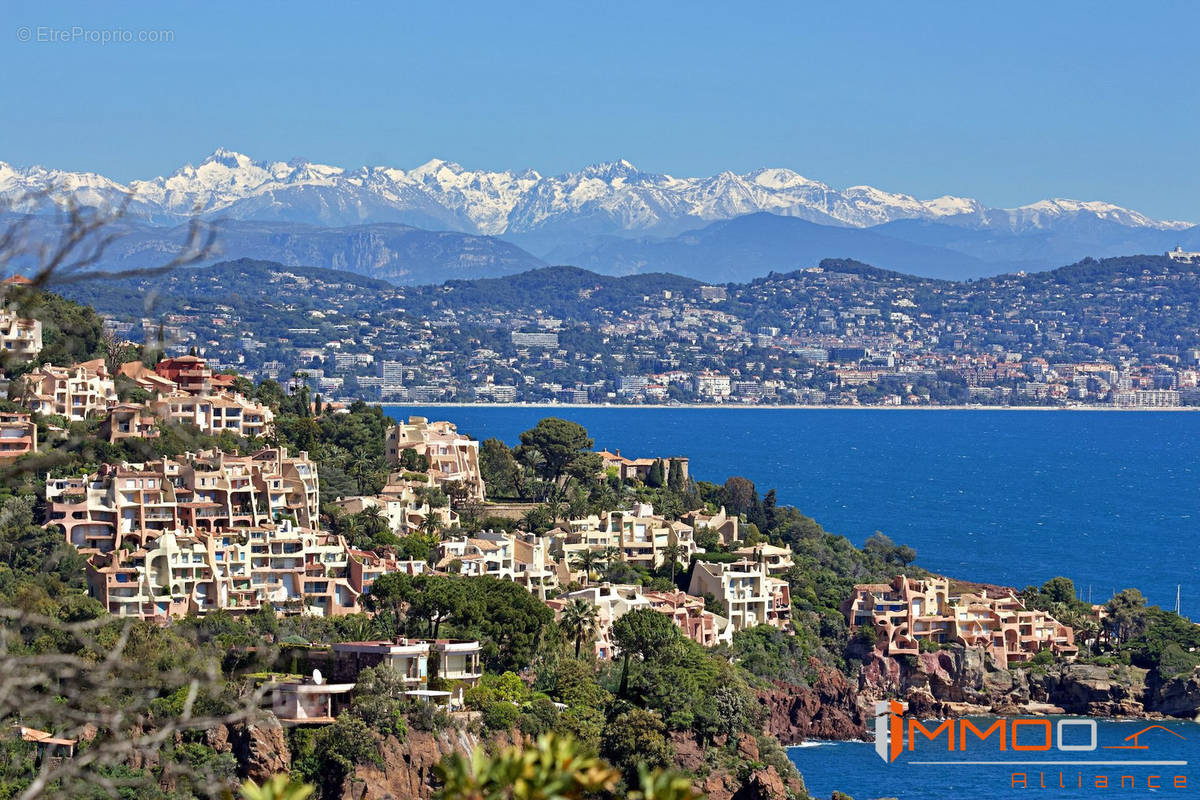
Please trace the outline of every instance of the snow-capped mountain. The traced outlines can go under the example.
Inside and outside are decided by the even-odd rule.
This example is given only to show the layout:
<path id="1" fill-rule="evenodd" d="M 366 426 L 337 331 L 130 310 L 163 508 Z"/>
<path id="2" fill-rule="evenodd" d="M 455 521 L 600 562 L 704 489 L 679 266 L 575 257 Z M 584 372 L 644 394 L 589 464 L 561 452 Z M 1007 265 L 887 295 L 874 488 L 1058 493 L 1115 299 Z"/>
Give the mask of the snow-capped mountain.
<path id="1" fill-rule="evenodd" d="M 1013 209 L 990 209 L 973 199 L 947 196 L 926 200 L 862 185 L 839 190 L 785 168 L 767 168 L 744 174 L 725 172 L 709 177 L 683 178 L 641 171 L 624 159 L 556 176 L 543 176 L 530 169 L 522 172 L 469 170 L 455 163 L 436 159 L 410 170 L 381 166 L 349 169 L 303 161 L 256 161 L 240 153 L 219 149 L 196 166 L 186 165 L 170 175 L 123 185 L 102 176 L 33 167 L 22 169 L 0 162 L 0 194 L 11 199 L 33 195 L 86 205 L 105 205 L 130 195 L 129 214 L 157 223 L 178 222 L 195 213 L 211 218 L 300 223 L 323 226 L 398 223 L 484 235 L 614 235 L 669 234 L 753 213 L 766 212 L 834 226 L 869 227 L 901 220 L 926 220 L 964 227 L 1017 233 L 1048 228 L 1066 219 L 1096 219 L 1130 227 L 1164 231 L 1188 229 L 1190 223 L 1157 220 L 1108 203 L 1053 199 Z"/>

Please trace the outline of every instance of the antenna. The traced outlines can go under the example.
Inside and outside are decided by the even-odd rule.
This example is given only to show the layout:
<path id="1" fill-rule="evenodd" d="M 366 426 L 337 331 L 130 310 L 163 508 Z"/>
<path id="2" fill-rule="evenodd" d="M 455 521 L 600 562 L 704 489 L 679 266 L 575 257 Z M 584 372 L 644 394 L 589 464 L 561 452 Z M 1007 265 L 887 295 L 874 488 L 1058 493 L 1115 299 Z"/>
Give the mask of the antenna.
<path id="1" fill-rule="evenodd" d="M 320 685 L 323 683 L 324 679 L 320 670 L 318 669 L 314 669 L 312 675 L 312 680 L 315 685 Z"/>

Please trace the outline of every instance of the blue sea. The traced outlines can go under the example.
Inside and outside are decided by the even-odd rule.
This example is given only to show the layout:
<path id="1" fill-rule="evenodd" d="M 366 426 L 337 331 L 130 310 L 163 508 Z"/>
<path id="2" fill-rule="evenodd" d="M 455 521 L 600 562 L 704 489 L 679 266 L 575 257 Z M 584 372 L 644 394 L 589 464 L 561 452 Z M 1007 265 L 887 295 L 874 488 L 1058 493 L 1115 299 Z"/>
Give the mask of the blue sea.
<path id="1" fill-rule="evenodd" d="M 1119 590 L 1136 585 L 1156 604 L 1172 609 L 1180 586 L 1183 614 L 1200 618 L 1200 543 L 1195 536 L 1200 506 L 1200 414 L 1172 412 L 815 409 L 388 406 L 384 410 L 395 419 L 413 415 L 455 421 L 461 430 L 478 438 L 498 437 L 511 444 L 543 416 L 559 416 L 583 424 L 601 447 L 632 457 L 688 455 L 694 478 L 719 482 L 734 474 L 752 479 L 761 493 L 776 487 L 780 504 L 794 504 L 828 529 L 861 544 L 876 530 L 916 548 L 920 565 L 954 577 L 1024 587 L 1062 574 L 1073 579 L 1083 598 L 1102 603 Z M 788 750 L 814 796 L 827 797 L 836 789 L 858 798 L 894 797 L 904 800 L 1057 796 L 1199 795 L 1200 777 L 1188 767 L 914 766 L 907 755 L 887 766 L 868 742 L 812 743 Z M 1173 722 L 1168 725 L 1187 741 L 1162 734 L 1151 742 L 1155 757 L 1200 762 L 1200 724 Z M 1116 743 L 1145 724 L 1101 721 L 1100 745 Z M 1152 757 L 1141 751 L 1106 750 L 1097 759 Z M 1012 772 L 1027 772 L 1027 788 L 1012 788 Z M 1110 775 L 1110 789 L 1094 788 L 1096 774 Z M 1071 759 L 1080 753 L 1033 754 L 1049 760 Z M 1172 789 L 1174 774 L 1187 775 L 1188 789 Z M 1134 789 L 1120 787 L 1121 774 L 1135 778 Z"/>

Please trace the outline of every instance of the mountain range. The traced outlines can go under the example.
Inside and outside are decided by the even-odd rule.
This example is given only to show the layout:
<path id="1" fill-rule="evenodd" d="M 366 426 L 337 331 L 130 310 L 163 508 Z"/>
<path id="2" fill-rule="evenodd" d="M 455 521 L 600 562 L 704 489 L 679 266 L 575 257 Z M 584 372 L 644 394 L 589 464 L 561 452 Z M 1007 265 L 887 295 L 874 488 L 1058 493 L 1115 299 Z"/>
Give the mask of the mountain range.
<path id="1" fill-rule="evenodd" d="M 0 164 L 0 192 L 16 212 L 43 214 L 70 201 L 82 206 L 104 207 L 127 200 L 124 238 L 106 255 L 106 266 L 134 266 L 151 253 L 170 251 L 187 219 L 197 215 L 218 225 L 221 258 L 263 258 L 293 264 L 345 269 L 402 283 L 511 274 L 547 263 L 572 263 L 612 275 L 665 270 L 711 281 L 733 281 L 814 264 L 824 257 L 849 257 L 929 277 L 967 278 L 1022 269 L 1037 269 L 1082 258 L 1200 247 L 1200 229 L 1192 223 L 1157 219 L 1110 203 L 1054 199 L 1010 209 L 988 208 L 975 199 L 947 196 L 926 200 L 861 185 L 839 190 L 783 167 L 689 179 L 642 171 L 623 159 L 551 177 L 534 172 L 469 170 L 453 162 L 434 160 L 410 170 L 388 167 L 343 168 L 304 161 L 260 161 L 221 148 L 197 165 L 187 165 L 166 176 L 123 184 L 98 174 Z"/>

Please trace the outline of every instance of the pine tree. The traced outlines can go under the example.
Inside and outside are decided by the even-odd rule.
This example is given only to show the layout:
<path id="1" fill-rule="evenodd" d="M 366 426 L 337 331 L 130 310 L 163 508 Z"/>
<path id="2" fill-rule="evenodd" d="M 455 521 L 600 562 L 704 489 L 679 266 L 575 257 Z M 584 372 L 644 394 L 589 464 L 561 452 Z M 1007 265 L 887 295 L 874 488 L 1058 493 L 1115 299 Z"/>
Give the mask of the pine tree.
<path id="1" fill-rule="evenodd" d="M 646 485 L 652 488 L 661 488 L 664 484 L 664 465 L 661 459 L 656 459 L 647 474 Z"/>

